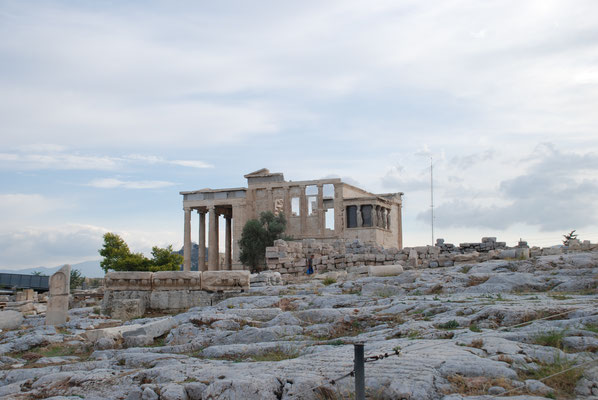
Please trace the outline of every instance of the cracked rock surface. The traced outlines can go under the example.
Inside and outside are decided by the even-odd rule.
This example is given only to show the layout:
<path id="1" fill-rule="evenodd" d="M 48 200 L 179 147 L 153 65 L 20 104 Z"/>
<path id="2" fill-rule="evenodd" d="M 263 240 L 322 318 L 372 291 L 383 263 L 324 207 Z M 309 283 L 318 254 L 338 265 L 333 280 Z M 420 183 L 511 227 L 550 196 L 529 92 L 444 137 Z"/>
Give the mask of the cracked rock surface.
<path id="1" fill-rule="evenodd" d="M 480 399 L 598 399 L 598 253 L 590 252 L 541 257 L 520 261 L 503 260 L 430 269 L 412 269 L 392 277 L 371 277 L 325 285 L 317 280 L 295 285 L 258 287 L 211 307 L 198 307 L 179 314 L 122 322 L 98 315 L 92 308 L 71 309 L 69 322 L 59 327 L 46 327 L 42 317 L 27 317 L 19 329 L 0 332 L 0 398 L 13 399 L 335 399 L 352 398 L 355 378 L 349 376 L 339 380 L 353 369 L 353 343 L 364 342 L 366 356 L 388 355 L 366 364 L 366 390 L 369 399 L 441 399 L 445 400 Z M 548 375 L 581 365 L 553 379 L 544 380 Z"/>

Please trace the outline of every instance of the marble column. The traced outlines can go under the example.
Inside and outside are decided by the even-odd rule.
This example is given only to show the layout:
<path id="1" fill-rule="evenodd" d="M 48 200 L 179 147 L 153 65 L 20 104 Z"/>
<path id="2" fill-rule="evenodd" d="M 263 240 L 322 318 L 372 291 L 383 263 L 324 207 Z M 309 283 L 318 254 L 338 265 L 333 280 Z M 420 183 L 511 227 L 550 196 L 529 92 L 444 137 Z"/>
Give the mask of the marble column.
<path id="1" fill-rule="evenodd" d="M 229 215 L 225 217 L 226 223 L 226 228 L 225 249 L 225 270 L 232 270 L 232 219 Z"/>
<path id="2" fill-rule="evenodd" d="M 191 269 L 191 208 L 184 208 L 184 262 L 183 267 L 184 271 L 190 271 Z"/>
<path id="3" fill-rule="evenodd" d="M 203 271 L 207 270 L 206 266 L 205 257 L 205 212 L 198 211 L 199 217 L 199 227 L 198 244 L 199 248 L 198 253 L 198 271 Z"/>
<path id="4" fill-rule="evenodd" d="M 308 203 L 306 193 L 306 186 L 301 184 L 300 189 L 301 187 L 300 204 L 300 231 L 302 235 L 306 233 L 307 229 L 307 223 Z"/>
<path id="5" fill-rule="evenodd" d="M 211 206 L 209 209 L 209 227 L 208 250 L 208 270 L 213 271 L 219 271 L 219 251 L 218 236 L 219 232 L 218 225 L 218 216 L 215 207 Z"/>
<path id="6" fill-rule="evenodd" d="M 292 214 L 292 206 L 291 202 L 290 189 L 289 187 L 285 187 L 284 192 L 284 213 L 287 223 L 287 225 L 290 220 L 290 218 Z"/>
<path id="7" fill-rule="evenodd" d="M 317 200 L 317 205 L 318 225 L 318 229 L 320 234 L 324 234 L 325 230 L 326 216 L 324 208 L 323 193 L 323 184 L 318 184 L 317 187 L 318 191 Z"/>

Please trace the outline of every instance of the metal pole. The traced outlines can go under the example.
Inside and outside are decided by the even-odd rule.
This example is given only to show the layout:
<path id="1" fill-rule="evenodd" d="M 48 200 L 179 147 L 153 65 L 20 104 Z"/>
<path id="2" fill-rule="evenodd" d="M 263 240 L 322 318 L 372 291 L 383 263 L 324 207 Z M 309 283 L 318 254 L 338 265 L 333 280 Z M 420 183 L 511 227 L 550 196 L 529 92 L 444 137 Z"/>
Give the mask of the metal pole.
<path id="1" fill-rule="evenodd" d="M 431 246 L 435 246 L 434 237 L 434 206 L 433 185 L 433 158 L 434 157 L 430 156 L 430 177 L 431 199 L 431 231 L 432 241 Z"/>
<path id="2" fill-rule="evenodd" d="M 364 343 L 359 343 L 354 345 L 354 360 L 355 382 L 355 400 L 365 400 L 365 383 L 364 360 Z"/>

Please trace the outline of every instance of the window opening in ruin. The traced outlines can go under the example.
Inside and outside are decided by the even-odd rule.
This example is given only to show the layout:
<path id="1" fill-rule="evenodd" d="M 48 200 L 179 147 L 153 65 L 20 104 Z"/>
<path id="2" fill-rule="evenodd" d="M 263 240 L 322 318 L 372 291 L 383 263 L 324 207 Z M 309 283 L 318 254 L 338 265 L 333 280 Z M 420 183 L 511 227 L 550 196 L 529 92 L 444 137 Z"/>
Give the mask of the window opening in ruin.
<path id="1" fill-rule="evenodd" d="M 317 185 L 309 185 L 305 187 L 305 195 L 308 196 L 317 196 L 318 194 L 318 189 Z"/>
<path id="2" fill-rule="evenodd" d="M 316 210 L 317 210 L 317 196 L 307 196 L 308 210 L 308 215 L 310 216 L 314 215 Z"/>
<path id="3" fill-rule="evenodd" d="M 347 220 L 347 228 L 353 228 L 357 227 L 357 206 L 347 206 L 346 210 Z"/>
<path id="4" fill-rule="evenodd" d="M 274 214 L 277 215 L 284 212 L 284 199 L 282 198 L 278 198 L 274 200 Z"/>
<path id="5" fill-rule="evenodd" d="M 334 185 L 332 184 L 324 184 L 323 187 L 323 194 L 324 198 L 333 199 L 334 199 Z"/>
<path id="6" fill-rule="evenodd" d="M 293 197 L 291 200 L 291 207 L 292 215 L 295 216 L 300 216 L 300 198 L 298 197 Z"/>
<path id="7" fill-rule="evenodd" d="M 372 214 L 371 216 L 372 210 L 372 206 L 370 205 L 364 205 L 360 207 L 362 208 L 361 209 L 363 221 L 363 226 L 366 227 L 371 227 L 372 225 Z"/>
<path id="8" fill-rule="evenodd" d="M 329 210 L 325 210 L 325 229 L 334 231 L 335 227 L 335 222 L 334 209 L 327 209 Z"/>
<path id="9" fill-rule="evenodd" d="M 316 210 L 317 210 L 317 197 L 319 193 L 318 191 L 318 187 L 315 185 L 309 185 L 305 187 L 305 193 L 307 202 L 308 210 L 307 215 L 310 216 L 314 215 Z"/>

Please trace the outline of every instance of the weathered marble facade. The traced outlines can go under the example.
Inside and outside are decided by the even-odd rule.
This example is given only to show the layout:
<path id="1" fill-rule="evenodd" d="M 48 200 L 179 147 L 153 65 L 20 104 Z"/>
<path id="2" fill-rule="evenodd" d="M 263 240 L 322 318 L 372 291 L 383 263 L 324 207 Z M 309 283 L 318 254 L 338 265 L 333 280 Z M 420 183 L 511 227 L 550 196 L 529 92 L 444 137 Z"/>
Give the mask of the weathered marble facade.
<path id="1" fill-rule="evenodd" d="M 315 239 L 324 243 L 342 239 L 357 239 L 363 242 L 371 242 L 387 248 L 402 249 L 402 193 L 374 194 L 343 182 L 339 179 L 325 179 L 305 181 L 285 181 L 282 173 L 271 173 L 265 168 L 243 176 L 248 180 L 248 188 L 208 189 L 182 192 L 184 213 L 184 271 L 191 271 L 191 219 L 194 211 L 198 213 L 199 225 L 199 271 L 244 269 L 239 260 L 239 241 L 244 224 L 250 219 L 258 218 L 261 212 L 284 213 L 287 221 L 286 234 L 296 239 Z M 220 214 L 225 218 L 225 250 L 224 265 L 220 264 L 218 257 L 219 245 L 218 228 Z M 205 262 L 206 236 L 206 216 L 209 224 L 208 243 L 208 263 Z"/>

